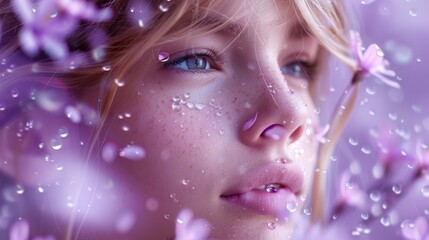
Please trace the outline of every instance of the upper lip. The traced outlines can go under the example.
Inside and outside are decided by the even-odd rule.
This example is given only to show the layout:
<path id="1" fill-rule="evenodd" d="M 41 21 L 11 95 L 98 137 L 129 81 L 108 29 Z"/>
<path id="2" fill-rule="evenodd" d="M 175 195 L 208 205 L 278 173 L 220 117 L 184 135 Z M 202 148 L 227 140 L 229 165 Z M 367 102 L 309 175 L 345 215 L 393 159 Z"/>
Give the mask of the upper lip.
<path id="1" fill-rule="evenodd" d="M 236 184 L 226 190 L 220 197 L 225 197 L 233 195 L 238 195 L 247 192 L 251 191 L 258 187 L 269 184 L 279 184 L 283 188 L 287 188 L 296 195 L 299 195 L 303 187 L 304 179 L 303 173 L 301 169 L 291 165 L 286 167 L 282 164 L 269 164 L 249 171 L 241 177 Z"/>

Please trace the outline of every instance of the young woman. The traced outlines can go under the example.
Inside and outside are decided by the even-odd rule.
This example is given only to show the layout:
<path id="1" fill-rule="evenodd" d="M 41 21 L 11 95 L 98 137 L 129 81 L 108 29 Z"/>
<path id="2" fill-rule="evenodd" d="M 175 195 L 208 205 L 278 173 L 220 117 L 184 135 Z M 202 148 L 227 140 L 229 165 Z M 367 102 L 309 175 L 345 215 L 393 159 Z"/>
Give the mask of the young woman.
<path id="1" fill-rule="evenodd" d="M 176 218 L 183 209 L 190 209 L 196 218 L 203 218 L 209 223 L 210 239 L 285 239 L 293 233 L 295 225 L 291 214 L 300 211 L 308 198 L 318 144 L 314 136 L 318 123 L 318 112 L 315 107 L 320 89 L 328 80 L 321 77 L 329 52 L 349 63 L 345 37 L 344 7 L 340 1 L 294 1 L 290 0 L 264 1 L 190 0 L 186 1 L 155 1 L 115 2 L 103 5 L 112 9 L 113 17 L 100 27 L 106 30 L 108 36 L 105 44 L 90 53 L 91 59 L 81 65 L 64 61 L 62 66 L 43 61 L 19 67 L 9 74 L 9 83 L 2 86 L 4 92 L 18 91 L 21 95 L 6 97 L 1 129 L 1 171 L 11 179 L 8 186 L 16 190 L 8 225 L 20 217 L 30 223 L 31 236 L 48 235 L 61 239 L 170 239 L 175 237 Z M 80 48 L 79 42 L 72 44 L 86 34 L 69 37 L 71 47 Z"/>

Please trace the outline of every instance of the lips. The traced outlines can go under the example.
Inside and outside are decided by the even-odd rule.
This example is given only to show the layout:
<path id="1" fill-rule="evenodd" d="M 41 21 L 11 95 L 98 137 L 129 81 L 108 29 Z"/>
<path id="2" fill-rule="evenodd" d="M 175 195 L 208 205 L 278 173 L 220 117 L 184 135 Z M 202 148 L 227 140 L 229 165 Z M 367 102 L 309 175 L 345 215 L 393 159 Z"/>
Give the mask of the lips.
<path id="1" fill-rule="evenodd" d="M 300 192 L 302 190 L 304 177 L 302 171 L 296 168 L 285 168 L 284 165 L 273 164 L 255 170 L 245 174 L 238 182 L 221 195 L 221 199 L 222 199 L 245 209 L 250 210 L 263 215 L 269 215 L 279 217 L 287 215 L 289 211 L 297 205 Z"/>

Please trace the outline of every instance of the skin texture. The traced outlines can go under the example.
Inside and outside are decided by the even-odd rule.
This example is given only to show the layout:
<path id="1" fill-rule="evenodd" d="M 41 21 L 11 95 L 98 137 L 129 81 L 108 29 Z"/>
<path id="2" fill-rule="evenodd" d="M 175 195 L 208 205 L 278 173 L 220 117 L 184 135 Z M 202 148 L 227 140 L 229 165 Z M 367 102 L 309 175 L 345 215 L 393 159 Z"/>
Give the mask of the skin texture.
<path id="1" fill-rule="evenodd" d="M 196 217 L 208 220 L 213 227 L 211 237 L 218 239 L 283 239 L 292 232 L 293 224 L 290 218 L 262 214 L 227 201 L 221 197 L 235 185 L 260 177 L 254 174 L 268 167 L 275 172 L 295 172 L 305 180 L 296 197 L 306 200 L 318 142 L 312 137 L 317 120 L 312 94 L 315 83 L 309 69 L 300 66 L 299 61 L 314 65 L 319 61 L 319 47 L 315 39 L 299 32 L 300 22 L 287 2 L 280 1 L 219 1 L 210 12 L 221 21 L 229 18 L 235 27 L 228 30 L 191 37 L 187 36 L 151 49 L 124 77 L 125 85 L 119 88 L 111 110 L 100 135 L 100 144 L 96 147 L 102 151 L 110 143 L 119 151 L 129 145 L 144 147 L 144 159 L 131 160 L 119 155 L 108 160 L 76 154 L 76 149 L 88 148 L 89 142 L 80 140 L 87 139 L 94 127 L 89 119 L 73 125 L 67 117 L 35 112 L 30 116 L 35 122 L 46 123 L 46 118 L 57 120 L 37 127 L 42 142 L 50 142 L 61 127 L 68 126 L 69 136 L 63 140 L 63 147 L 59 150 L 46 149 L 51 158 L 57 160 L 54 165 L 47 161 L 41 182 L 58 183 L 43 195 L 34 196 L 35 202 L 39 201 L 49 206 L 49 214 L 60 216 L 52 219 L 55 224 L 73 222 L 73 227 L 82 239 L 173 239 L 175 219 L 182 208 L 190 208 Z M 99 93 L 94 87 L 84 91 L 85 104 L 96 108 L 98 103 L 92 99 Z M 198 60 L 210 64 L 199 70 L 189 69 L 182 58 L 186 56 L 189 64 Z M 275 124 L 283 133 L 277 140 L 267 136 L 266 130 Z M 172 105 L 177 96 L 188 104 L 180 104 L 181 110 L 173 110 Z M 169 61 L 163 63 L 157 58 L 160 52 L 169 52 Z M 66 224 L 46 232 L 65 233 Z M 34 183 L 34 174 L 24 174 L 28 179 L 22 181 Z M 257 115 L 253 125 L 244 130 L 243 126 Z M 58 177 L 58 161 L 64 169 Z M 200 56 L 208 50 L 215 56 Z M 275 230 L 266 226 L 275 221 Z M 11 175 L 15 170 L 5 168 Z M 300 199 L 298 209 L 304 204 Z"/>

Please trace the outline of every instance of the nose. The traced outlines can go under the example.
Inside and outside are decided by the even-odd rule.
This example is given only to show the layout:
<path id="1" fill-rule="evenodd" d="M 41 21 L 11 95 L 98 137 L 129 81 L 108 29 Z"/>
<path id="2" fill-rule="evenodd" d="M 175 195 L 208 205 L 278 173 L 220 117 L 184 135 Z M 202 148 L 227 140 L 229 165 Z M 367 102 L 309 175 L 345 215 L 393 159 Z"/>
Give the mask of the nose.
<path id="1" fill-rule="evenodd" d="M 243 143 L 250 146 L 265 146 L 275 144 L 284 146 L 295 142 L 303 137 L 305 130 L 306 119 L 308 119 L 311 104 L 306 103 L 310 98 L 306 90 L 293 91 L 292 86 L 285 81 L 284 76 L 280 73 L 274 73 L 264 74 L 264 79 L 256 84 L 251 84 L 253 93 L 258 92 L 260 95 L 253 95 L 252 104 L 254 112 L 246 112 L 243 116 L 240 132 L 240 136 Z"/>

